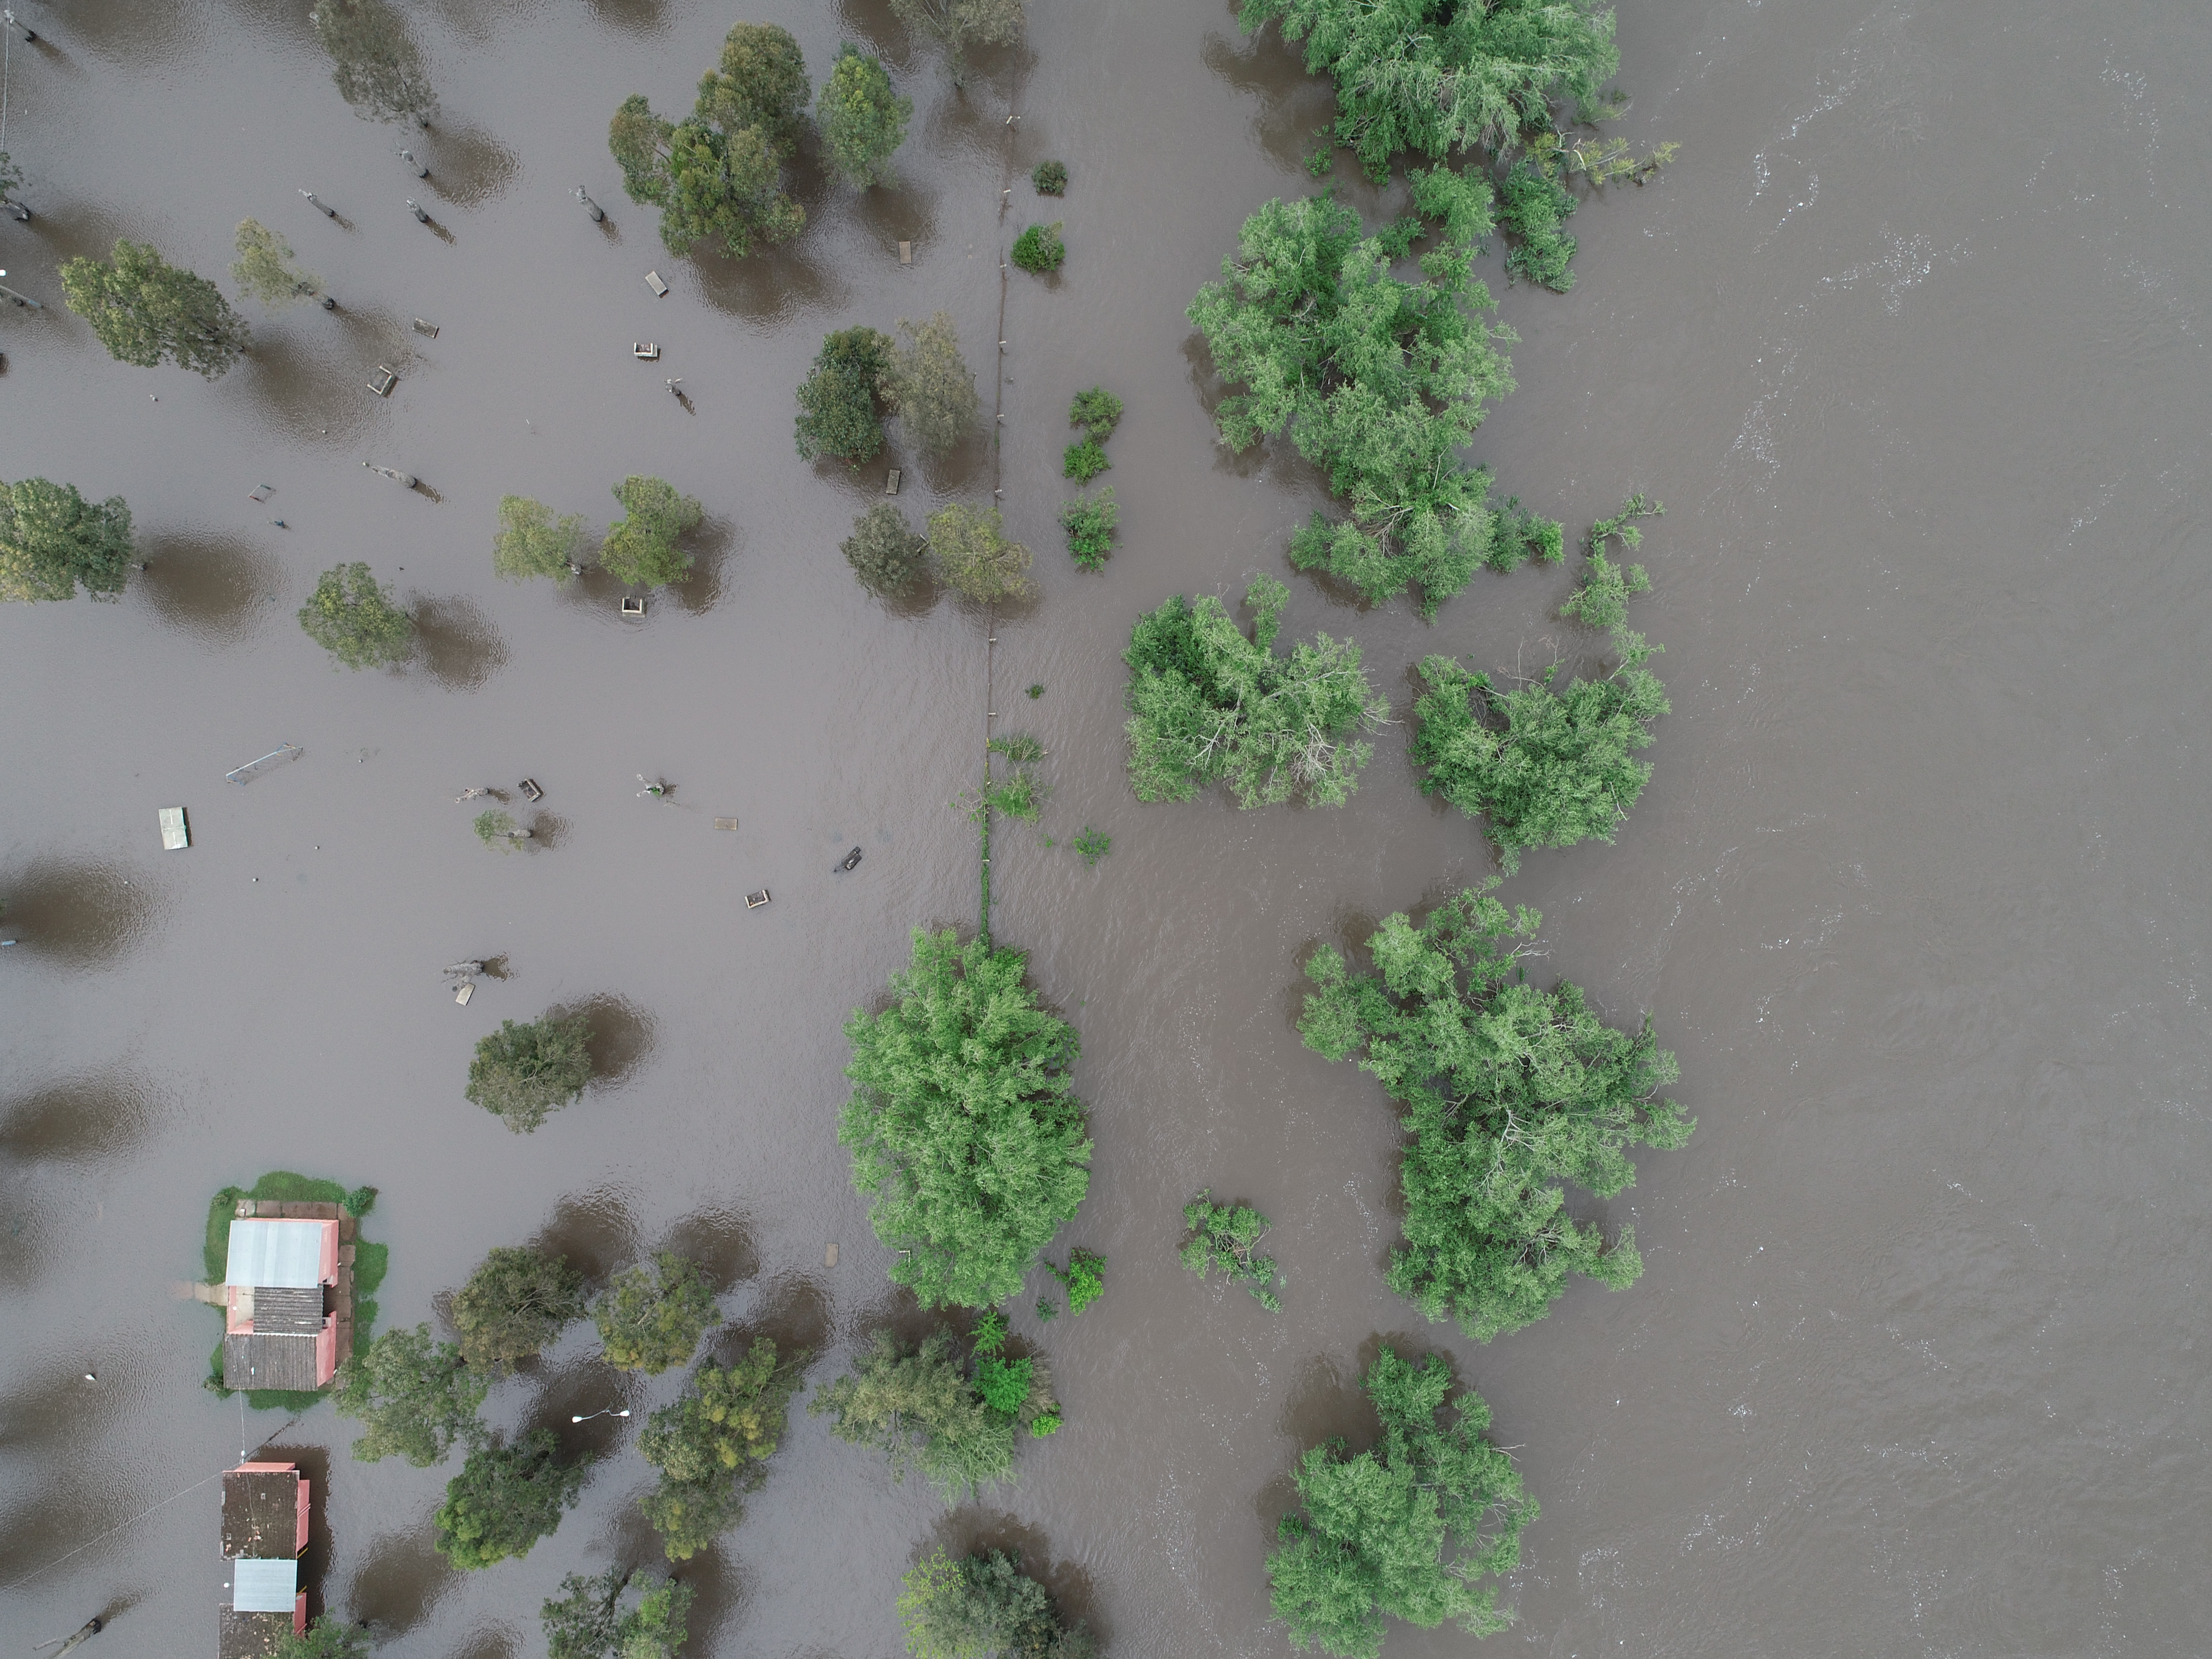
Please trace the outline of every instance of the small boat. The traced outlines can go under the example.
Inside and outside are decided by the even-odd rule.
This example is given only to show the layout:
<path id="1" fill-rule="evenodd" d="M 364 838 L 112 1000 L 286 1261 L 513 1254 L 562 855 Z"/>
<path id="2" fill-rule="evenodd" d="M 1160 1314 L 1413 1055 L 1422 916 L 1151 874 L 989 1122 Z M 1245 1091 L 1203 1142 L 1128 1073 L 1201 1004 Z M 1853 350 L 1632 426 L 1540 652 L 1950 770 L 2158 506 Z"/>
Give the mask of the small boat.
<path id="1" fill-rule="evenodd" d="M 837 864 L 833 866 L 833 873 L 848 872 L 857 867 L 863 856 L 862 849 L 856 846 Z"/>

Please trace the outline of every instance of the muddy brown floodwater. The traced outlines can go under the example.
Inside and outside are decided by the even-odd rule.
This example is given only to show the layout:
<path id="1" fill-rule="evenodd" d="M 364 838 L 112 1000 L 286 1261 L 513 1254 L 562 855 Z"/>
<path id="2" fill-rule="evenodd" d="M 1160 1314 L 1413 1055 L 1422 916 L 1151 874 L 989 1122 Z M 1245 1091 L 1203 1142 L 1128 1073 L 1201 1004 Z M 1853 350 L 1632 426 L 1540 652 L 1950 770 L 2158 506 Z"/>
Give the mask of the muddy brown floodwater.
<path id="1" fill-rule="evenodd" d="M 920 1548 L 1015 1541 L 1116 1654 L 1282 1656 L 1261 1563 L 1298 1449 L 1369 1431 L 1355 1379 L 1379 1340 L 1440 1346 L 1494 1410 L 1542 1508 L 1492 1650 L 1558 1656 L 2198 1652 L 2211 1626 L 2205 678 L 2212 14 L 2200 4 L 1622 0 L 1638 143 L 1671 139 L 1680 159 L 1655 185 L 1585 206 L 1566 297 L 1505 286 L 1519 386 L 1474 453 L 1574 532 L 1642 488 L 1665 501 L 1642 624 L 1674 709 L 1618 846 L 1539 854 L 1504 890 L 1547 916 L 1544 969 L 1654 1014 L 1699 1122 L 1602 1213 L 1649 1262 L 1626 1293 L 1577 1286 L 1547 1320 L 1483 1347 L 1424 1324 L 1378 1272 L 1395 1236 L 1393 1115 L 1292 1030 L 1301 961 L 1489 868 L 1474 830 L 1418 794 L 1395 725 L 1342 811 L 1139 806 L 1127 792 L 1118 654 L 1133 615 L 1176 591 L 1239 592 L 1320 500 L 1281 450 L 1231 458 L 1212 441 L 1212 381 L 1182 311 L 1265 200 L 1311 188 L 1298 162 L 1331 106 L 1273 37 L 1241 38 L 1226 0 L 1036 1 L 1024 48 L 986 58 L 963 100 L 876 4 L 439 0 L 408 9 L 441 102 L 415 137 L 356 118 L 336 94 L 301 0 L 16 0 L 6 144 L 30 175 L 28 226 L 0 218 L 0 264 L 46 311 L 0 310 L 0 476 L 67 478 L 132 505 L 150 565 L 121 602 L 0 608 L 0 1627 L 12 1652 L 112 1613 L 100 1659 L 211 1651 L 218 1489 L 198 1482 L 265 1440 L 325 1480 L 312 1552 L 319 1605 L 375 1621 L 393 1656 L 525 1656 L 563 1572 L 647 1557 L 628 1423 L 601 1419 L 572 1443 L 606 1453 L 580 1508 L 525 1561 L 463 1576 L 433 1551 L 428 1520 L 449 1472 L 355 1463 L 326 1407 L 288 1425 L 198 1387 L 214 1322 L 168 1287 L 192 1276 L 210 1193 L 289 1167 L 380 1189 L 368 1232 L 392 1247 L 384 1323 L 429 1320 L 486 1249 L 541 1238 L 598 1272 L 665 1242 L 701 1252 L 739 1328 L 822 1350 L 814 1379 L 899 1303 L 833 1139 L 847 1011 L 878 995 L 916 923 L 973 924 L 975 844 L 945 801 L 974 780 L 987 709 L 982 619 L 948 598 L 890 611 L 860 593 L 835 549 L 881 469 L 810 468 L 793 456 L 791 392 L 825 330 L 951 310 L 988 392 L 1000 249 L 1032 216 L 1066 221 L 1069 261 L 1010 288 L 1002 426 L 1012 527 L 1037 550 L 1042 595 L 1000 617 L 1000 712 L 1045 739 L 1048 849 L 1036 831 L 998 836 L 997 935 L 1079 1026 L 1097 1145 L 1079 1242 L 1109 1258 L 1107 1295 L 1080 1319 L 1019 1333 L 1042 1344 L 1068 1429 L 1024 1449 L 1018 1485 L 952 1513 L 800 1412 L 744 1524 L 685 1570 L 701 1593 L 690 1653 L 878 1659 L 898 1651 L 896 1582 Z M 739 17 L 800 38 L 813 75 L 855 37 L 918 102 L 897 187 L 864 198 L 805 172 L 796 243 L 744 264 L 671 258 L 605 149 L 626 92 L 678 108 Z M 58 261 L 122 234 L 219 276 L 249 215 L 288 236 L 343 308 L 250 308 L 258 344 L 216 385 L 112 363 L 60 305 Z M 638 624 L 598 578 L 567 592 L 501 585 L 488 558 L 509 491 L 605 520 L 632 471 L 705 503 L 701 570 Z M 1534 663 L 1573 568 L 1480 577 L 1431 627 L 1295 577 L 1285 628 L 1355 635 L 1402 721 L 1422 653 Z M 607 1074 L 526 1139 L 465 1103 L 473 1042 L 501 1018 L 586 1006 Z M 404 672 L 334 673 L 291 617 L 316 571 L 371 561 L 423 623 L 424 659 Z M 1111 452 L 1122 544 L 1103 578 L 1070 568 L 1054 521 L 1066 403 L 1096 380 L 1127 400 Z M 1267 1210 L 1286 1279 L 1280 1318 L 1200 1285 L 1173 1253 L 1182 1204 L 1201 1185 Z M 597 1364 L 584 1328 L 493 1394 L 502 1428 L 673 1395 Z M 463 787 L 544 787 L 534 848 L 489 855 Z M 907 457 L 903 506 L 988 498 L 994 457 Z M 1458 1633 L 1392 1628 L 1392 1659 L 1462 1652 Z M 1065 203 L 1038 204 L 1020 169 L 1066 159 Z M 504 958 L 458 1009 L 439 969 Z M 242 788 L 228 769 L 275 746 L 306 752 Z M 189 852 L 161 851 L 155 815 L 188 809 Z M 1064 843 L 1087 823 L 1115 850 L 1095 872 Z"/>

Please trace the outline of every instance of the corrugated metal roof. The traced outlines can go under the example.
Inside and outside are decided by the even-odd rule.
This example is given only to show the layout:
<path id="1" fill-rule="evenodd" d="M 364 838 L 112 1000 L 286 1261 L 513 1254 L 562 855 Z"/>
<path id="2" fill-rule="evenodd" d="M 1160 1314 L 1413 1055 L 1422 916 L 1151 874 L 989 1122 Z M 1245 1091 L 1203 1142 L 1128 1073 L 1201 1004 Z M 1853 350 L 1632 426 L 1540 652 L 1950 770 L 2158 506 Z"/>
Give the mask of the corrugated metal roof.
<path id="1" fill-rule="evenodd" d="M 234 1219 L 231 1224 L 226 1267 L 226 1282 L 239 1285 L 307 1287 L 319 1284 L 324 1223 L 308 1220 L 249 1218 Z"/>
<path id="2" fill-rule="evenodd" d="M 297 1560 L 289 1558 L 278 1559 L 245 1559 L 231 1562 L 234 1572 L 234 1608 L 240 1612 L 291 1613 L 297 1595 Z"/>
<path id="3" fill-rule="evenodd" d="M 317 1336 L 308 1334 L 235 1333 L 225 1335 L 222 1344 L 224 1387 L 228 1389 L 307 1392 L 318 1390 Z"/>
<path id="4" fill-rule="evenodd" d="M 283 1287 L 263 1285 L 255 1288 L 252 1328 L 258 1333 L 317 1333 L 323 1328 L 325 1315 L 323 1287 Z"/>

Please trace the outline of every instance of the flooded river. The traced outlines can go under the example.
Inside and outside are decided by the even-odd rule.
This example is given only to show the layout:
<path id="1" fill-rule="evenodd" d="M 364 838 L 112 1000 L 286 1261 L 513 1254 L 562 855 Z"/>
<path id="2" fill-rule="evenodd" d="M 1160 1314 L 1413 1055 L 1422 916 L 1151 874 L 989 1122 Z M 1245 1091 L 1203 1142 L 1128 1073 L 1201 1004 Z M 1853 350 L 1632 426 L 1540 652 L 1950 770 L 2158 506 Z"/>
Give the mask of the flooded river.
<path id="1" fill-rule="evenodd" d="M 1240 37 L 1225 0 L 1037 1 L 1021 52 L 993 54 L 963 100 L 875 1 L 743 9 L 659 0 L 434 0 L 408 10 L 440 103 L 431 131 L 358 118 L 295 0 L 18 0 L 5 135 L 40 216 L 0 222 L 5 281 L 47 303 L 0 310 L 0 465 L 128 499 L 149 566 L 119 603 L 0 607 L 0 1618 L 11 1651 L 113 1614 L 99 1659 L 212 1651 L 218 1488 L 199 1483 L 265 1442 L 326 1486 L 311 1555 L 319 1606 L 370 1620 L 395 1656 L 538 1653 L 540 1601 L 570 1571 L 650 1557 L 628 1380 L 599 1367 L 587 1326 L 503 1383 L 487 1411 L 501 1428 L 549 1423 L 603 1454 L 581 1507 L 523 1562 L 452 1572 L 431 1548 L 446 1471 L 356 1463 L 327 1406 L 291 1425 L 203 1391 L 215 1321 L 171 1286 L 194 1278 L 209 1195 L 273 1168 L 375 1185 L 366 1236 L 391 1244 L 384 1324 L 431 1319 L 484 1251 L 543 1239 L 604 1272 L 664 1243 L 700 1254 L 740 1328 L 830 1355 L 899 1308 L 833 1135 L 848 1011 L 879 994 L 916 923 L 973 925 L 971 828 L 945 803 L 975 779 L 987 713 L 1039 735 L 1054 792 L 1039 830 L 1001 834 L 994 930 L 1078 1024 L 1097 1158 L 1079 1243 L 1109 1257 L 1107 1295 L 1079 1320 L 1015 1328 L 1050 1355 L 1067 1429 L 1024 1448 L 1020 1482 L 950 1512 L 800 1412 L 745 1522 L 684 1571 L 701 1592 L 688 1653 L 878 1659 L 899 1652 L 896 1577 L 927 1543 L 1015 1542 L 1114 1654 L 1285 1656 L 1261 1566 L 1297 1451 L 1371 1428 L 1355 1386 L 1378 1340 L 1443 1347 L 1494 1410 L 1541 1510 L 1491 1650 L 1557 1656 L 2194 1652 L 2211 1625 L 2203 1184 L 2210 13 L 2200 5 L 1623 0 L 1620 131 L 1680 157 L 1655 184 L 1585 205 L 1571 295 L 1506 287 L 1519 390 L 1473 453 L 1574 536 L 1633 489 L 1668 512 L 1645 540 L 1672 712 L 1618 846 L 1535 854 L 1504 894 L 1545 913 L 1541 970 L 1678 1054 L 1697 1133 L 1597 1214 L 1634 1224 L 1648 1270 L 1625 1293 L 1579 1285 L 1540 1324 L 1483 1347 L 1429 1326 L 1388 1291 L 1396 1129 L 1370 1081 L 1302 1049 L 1291 1025 L 1311 948 L 1480 878 L 1490 860 L 1468 821 L 1424 799 L 1395 724 L 1342 811 L 1139 805 L 1128 794 L 1118 657 L 1133 617 L 1172 592 L 1241 592 L 1251 572 L 1291 577 L 1287 633 L 1357 636 L 1401 723 L 1431 651 L 1544 663 L 1573 567 L 1480 578 L 1431 626 L 1291 575 L 1288 532 L 1322 499 L 1284 450 L 1231 457 L 1212 442 L 1218 392 L 1183 308 L 1300 163 L 1331 98 L 1271 35 Z M 979 439 L 940 467 L 900 454 L 917 516 L 1002 488 L 1012 531 L 1036 549 L 1042 595 L 997 620 L 945 597 L 893 611 L 855 586 L 835 545 L 884 479 L 794 457 L 791 393 L 823 333 L 946 309 L 991 403 L 1001 247 L 1031 216 L 1064 219 L 1068 263 L 1055 281 L 1014 276 L 1004 312 L 1003 449 Z M 900 181 L 862 198 L 801 169 L 805 234 L 785 250 L 672 258 L 607 154 L 609 114 L 633 90 L 678 110 L 739 17 L 783 22 L 817 80 L 841 38 L 880 51 L 918 105 Z M 252 317 L 251 356 L 217 384 L 112 363 L 60 304 L 58 261 L 137 237 L 222 276 L 252 215 L 280 231 L 342 303 Z M 498 497 L 613 514 L 627 473 L 665 477 L 705 504 L 701 572 L 638 623 L 602 578 L 561 592 L 495 580 Z M 501 1018 L 583 1007 L 605 1074 L 526 1139 L 466 1103 L 473 1042 Z M 416 609 L 426 651 L 404 672 L 334 672 L 292 620 L 317 572 L 367 559 Z M 1111 483 L 1122 544 L 1103 577 L 1073 571 L 1054 526 L 1067 399 L 1103 382 L 1127 399 Z M 1259 1206 L 1287 1279 L 1279 1317 L 1177 1265 L 1181 1207 L 1200 1187 Z M 464 787 L 542 784 L 531 850 L 489 854 Z M 1468 1638 L 1393 1626 L 1391 1659 L 1464 1652 Z M 465 957 L 501 965 L 457 1008 L 439 969 Z M 1066 200 L 1038 214 L 1024 173 L 1057 155 Z M 284 742 L 301 757 L 240 787 L 223 774 Z M 155 813 L 182 805 L 189 852 L 161 850 Z M 1065 843 L 1084 826 L 1113 836 L 1095 871 Z"/>

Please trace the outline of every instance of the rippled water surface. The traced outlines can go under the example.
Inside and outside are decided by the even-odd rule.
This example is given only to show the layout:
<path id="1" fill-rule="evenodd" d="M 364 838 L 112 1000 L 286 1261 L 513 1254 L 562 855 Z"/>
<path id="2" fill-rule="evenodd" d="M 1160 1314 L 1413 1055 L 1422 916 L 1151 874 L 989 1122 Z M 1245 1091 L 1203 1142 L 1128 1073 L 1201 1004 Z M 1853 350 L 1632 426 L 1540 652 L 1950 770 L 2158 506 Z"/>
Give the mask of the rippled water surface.
<path id="1" fill-rule="evenodd" d="M 906 1316 L 851 1190 L 834 1123 L 847 1012 L 879 993 L 918 923 L 972 923 L 969 826 L 944 804 L 974 780 L 988 713 L 1052 750 L 1042 831 L 999 838 L 994 924 L 1078 1026 L 1097 1145 L 1093 1183 L 1066 1243 L 1109 1258 L 1109 1291 L 1079 1320 L 1016 1328 L 1050 1355 L 1068 1427 L 1023 1451 L 1020 1484 L 957 1512 L 797 1415 L 767 1486 L 716 1550 L 691 1562 L 696 1654 L 877 1659 L 897 1651 L 896 1576 L 927 1543 L 1013 1542 L 1119 1656 L 1283 1655 L 1260 1566 L 1301 1447 L 1368 1432 L 1356 1377 L 1380 1340 L 1450 1352 L 1544 1505 L 1491 1648 L 1563 1655 L 2184 1654 L 2212 1619 L 2205 1390 L 2207 678 L 2189 666 L 2211 625 L 2204 580 L 2212 17 L 2202 6 L 1623 0 L 1620 131 L 1683 146 L 1647 187 L 1585 204 L 1565 297 L 1506 285 L 1519 387 L 1474 453 L 1574 534 L 1638 488 L 1665 501 L 1640 625 L 1666 647 L 1656 777 L 1616 846 L 1539 854 L 1504 895 L 1544 910 L 1541 972 L 1571 976 L 1625 1023 L 1648 1009 L 1699 1123 L 1689 1147 L 1647 1155 L 1608 1226 L 1632 1223 L 1648 1262 L 1625 1293 L 1575 1289 L 1551 1317 L 1486 1347 L 1423 1323 L 1378 1272 L 1397 1233 L 1387 1102 L 1293 1031 L 1300 963 L 1480 878 L 1490 861 L 1466 820 L 1425 801 L 1395 725 L 1341 811 L 1138 805 L 1122 775 L 1119 657 L 1133 616 L 1268 570 L 1291 578 L 1286 629 L 1356 636 L 1398 718 L 1433 650 L 1540 665 L 1571 569 L 1481 577 L 1431 628 L 1402 602 L 1367 610 L 1285 568 L 1288 532 L 1322 499 L 1287 452 L 1231 457 L 1211 438 L 1218 387 L 1183 316 L 1244 215 L 1314 185 L 1299 166 L 1331 99 L 1273 37 L 1240 36 L 1225 1 L 1035 4 L 1025 48 L 981 58 L 963 98 L 876 3 L 731 11 L 697 0 L 441 0 L 404 9 L 440 100 L 431 131 L 359 119 L 337 96 L 301 0 L 18 0 L 6 142 L 40 214 L 0 222 L 0 262 L 45 312 L 0 309 L 0 476 L 64 478 L 129 499 L 149 566 L 119 602 L 0 609 L 0 1622 L 15 1649 L 113 1614 L 101 1659 L 210 1651 L 226 1575 L 209 1480 L 246 1445 L 300 1457 L 319 1484 L 311 1571 L 320 1604 L 375 1621 L 395 1656 L 541 1652 L 536 1609 L 564 1574 L 652 1553 L 635 1500 L 649 1474 L 623 1419 L 681 1384 L 617 1376 L 576 1328 L 488 1408 L 604 1455 L 580 1508 L 525 1561 L 455 1575 L 428 1525 L 447 1473 L 351 1460 L 327 1407 L 289 1424 L 198 1388 L 215 1322 L 171 1297 L 198 1270 L 208 1194 L 270 1168 L 374 1184 L 385 1322 L 434 1319 L 484 1250 L 541 1240 L 600 1273 L 672 1245 L 699 1255 L 724 1289 L 726 1340 L 763 1331 L 830 1356 Z M 684 105 L 738 16 L 775 17 L 818 77 L 842 38 L 883 52 L 918 106 L 896 189 L 858 196 L 798 169 L 809 228 L 743 264 L 672 257 L 606 153 L 605 122 L 625 94 Z M 880 470 L 808 466 L 793 453 L 790 398 L 823 334 L 952 314 L 989 406 L 1006 340 L 996 453 L 902 455 L 915 514 L 1000 487 L 1043 593 L 986 621 L 949 596 L 890 611 L 851 581 L 836 547 Z M 248 307 L 251 357 L 216 384 L 112 363 L 59 302 L 58 261 L 123 235 L 220 276 L 237 221 L 278 228 L 343 308 Z M 647 471 L 699 497 L 701 570 L 625 623 L 602 578 L 562 591 L 498 582 L 489 559 L 497 498 L 519 492 L 590 517 Z M 504 1018 L 583 1012 L 603 1077 L 579 1105 L 514 1138 L 459 1097 L 474 1042 Z M 346 674 L 292 620 L 318 570 L 371 561 L 421 624 L 404 672 Z M 1059 550 L 1066 404 L 1102 381 L 1126 398 L 1115 484 L 1123 542 L 1102 577 Z M 1259 1205 L 1286 1276 L 1284 1312 L 1200 1285 L 1176 1264 L 1179 1210 L 1201 1186 Z M 1016 275 L 1001 324 L 1000 250 L 1033 216 L 1063 219 L 1071 253 L 1057 279 Z M 489 785 L 537 835 L 489 854 L 453 799 Z M 1393 1628 L 1392 1659 L 1464 1651 L 1462 1635 Z M 1072 183 L 1040 215 L 1024 174 L 1056 155 Z M 227 770 L 290 741 L 305 753 L 241 788 Z M 161 851 L 155 812 L 185 806 L 189 852 Z M 1115 852 L 1095 872 L 1065 846 L 1087 823 Z M 439 969 L 492 958 L 456 1007 Z"/>

